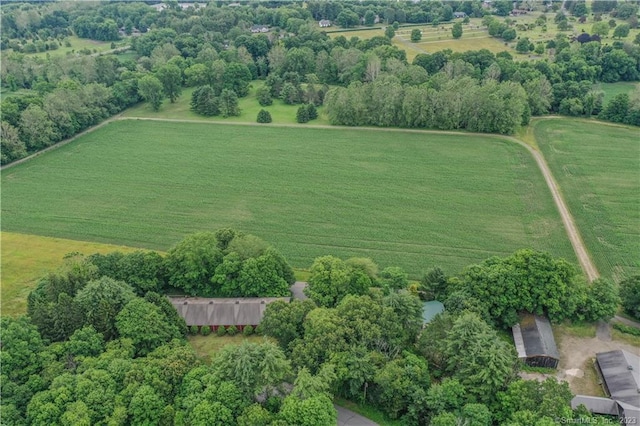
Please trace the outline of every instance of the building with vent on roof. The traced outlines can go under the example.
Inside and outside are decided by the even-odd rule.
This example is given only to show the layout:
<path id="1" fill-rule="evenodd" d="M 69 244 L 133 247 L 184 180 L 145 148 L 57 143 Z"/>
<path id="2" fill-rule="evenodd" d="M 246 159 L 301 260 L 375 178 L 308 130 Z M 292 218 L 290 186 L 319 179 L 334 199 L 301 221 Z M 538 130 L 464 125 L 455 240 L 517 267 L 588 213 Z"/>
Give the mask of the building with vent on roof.
<path id="1" fill-rule="evenodd" d="M 520 323 L 513 326 L 512 330 L 514 341 L 519 358 L 527 365 L 535 367 L 557 368 L 560 357 L 557 349 L 550 322 L 546 317 L 530 314 L 525 314 L 520 316 Z"/>
<path id="2" fill-rule="evenodd" d="M 187 326 L 198 326 L 196 327 L 209 326 L 215 331 L 219 326 L 228 327 L 232 325 L 241 330 L 245 327 L 250 325 L 255 328 L 259 325 L 264 315 L 267 304 L 280 300 L 289 303 L 289 298 L 285 297 L 281 298 L 209 298 L 187 297 L 169 297 L 170 301 L 179 314 L 185 321 Z"/>
<path id="3" fill-rule="evenodd" d="M 640 424 L 640 357 L 625 350 L 615 350 L 596 354 L 595 368 L 600 377 L 603 388 L 608 398 L 580 395 L 574 397 L 571 404 L 574 409 L 581 405 L 585 406 L 588 410 L 595 414 L 618 415 L 622 424 Z"/>

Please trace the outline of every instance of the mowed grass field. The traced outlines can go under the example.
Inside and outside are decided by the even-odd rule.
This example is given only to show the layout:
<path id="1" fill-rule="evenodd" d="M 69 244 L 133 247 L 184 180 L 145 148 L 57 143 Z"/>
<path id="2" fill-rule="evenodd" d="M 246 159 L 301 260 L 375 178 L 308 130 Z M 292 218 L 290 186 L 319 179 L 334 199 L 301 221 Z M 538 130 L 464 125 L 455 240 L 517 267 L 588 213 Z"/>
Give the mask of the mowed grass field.
<path id="1" fill-rule="evenodd" d="M 98 243 L 20 234 L 5 232 L 0 233 L 1 249 L 0 263 L 1 267 L 0 298 L 1 302 L 0 315 L 5 316 L 12 316 L 26 313 L 26 299 L 29 293 L 41 278 L 50 272 L 54 272 L 64 261 L 63 259 L 66 254 L 77 252 L 86 255 L 97 253 L 106 253 L 114 251 L 129 252 L 136 249 L 125 247 Z"/>
<path id="2" fill-rule="evenodd" d="M 618 279 L 630 274 L 640 274 L 640 132 L 635 128 L 587 122 L 583 120 L 550 119 L 537 122 L 534 129 L 536 139 L 561 189 L 594 262 L 602 275 Z"/>
<path id="3" fill-rule="evenodd" d="M 640 88 L 640 83 L 634 82 L 619 82 L 615 83 L 598 83 L 594 85 L 594 90 L 599 90 L 603 91 L 604 95 L 603 100 L 603 105 L 606 105 L 612 99 L 619 94 L 625 93 L 631 95 L 639 86 Z"/>
<path id="4" fill-rule="evenodd" d="M 342 257 L 370 257 L 382 267 L 393 265 L 404 267 L 414 278 L 437 264 L 451 274 L 493 255 L 507 255 L 520 248 L 531 247 L 575 260 L 560 220 L 537 167 L 525 149 L 515 143 L 489 136 L 453 135 L 362 129 L 313 129 L 300 126 L 288 127 L 159 122 L 129 120 L 111 123 L 60 148 L 2 172 L 2 230 L 165 250 L 189 233 L 231 226 L 259 236 L 274 244 L 295 267 L 307 268 L 315 257 L 330 254 Z"/>

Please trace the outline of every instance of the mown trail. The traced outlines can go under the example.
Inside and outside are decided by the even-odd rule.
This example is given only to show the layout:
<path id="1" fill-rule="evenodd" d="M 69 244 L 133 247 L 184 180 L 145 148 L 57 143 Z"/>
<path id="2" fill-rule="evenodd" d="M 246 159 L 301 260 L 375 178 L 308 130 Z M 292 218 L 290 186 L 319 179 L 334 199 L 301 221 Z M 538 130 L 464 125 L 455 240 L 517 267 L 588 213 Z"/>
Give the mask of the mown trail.
<path id="1" fill-rule="evenodd" d="M 590 282 L 598 278 L 599 274 L 587 251 L 579 231 L 549 167 L 541 153 L 523 141 L 510 136 L 452 131 L 442 131 L 415 129 L 407 129 L 372 127 L 357 127 L 322 125 L 313 125 L 305 124 L 303 127 L 321 129 L 376 130 L 374 131 L 453 135 L 464 136 L 491 136 L 516 143 L 525 148 L 534 158 L 543 176 L 555 203 L 570 241 L 583 271 Z M 120 120 L 137 120 L 216 125 L 251 126 L 261 126 L 297 128 L 302 127 L 297 124 L 264 124 L 249 122 L 230 122 L 143 117 L 124 117 L 117 115 L 68 139 L 13 163 L 3 166 L 1 170 L 23 163 L 34 157 L 69 143 L 77 138 L 109 123 Z"/>

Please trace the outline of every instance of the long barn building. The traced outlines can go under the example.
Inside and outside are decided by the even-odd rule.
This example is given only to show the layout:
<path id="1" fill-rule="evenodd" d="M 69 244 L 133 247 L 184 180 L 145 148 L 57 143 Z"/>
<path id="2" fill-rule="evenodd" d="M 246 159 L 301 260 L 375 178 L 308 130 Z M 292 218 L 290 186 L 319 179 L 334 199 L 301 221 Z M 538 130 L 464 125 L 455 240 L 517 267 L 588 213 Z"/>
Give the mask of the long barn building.
<path id="1" fill-rule="evenodd" d="M 209 298 L 187 297 L 169 297 L 170 301 L 179 314 L 185 321 L 187 326 L 198 326 L 196 327 L 209 326 L 215 331 L 219 326 L 228 327 L 232 325 L 241 330 L 245 327 L 250 325 L 255 328 L 259 325 L 263 317 L 267 305 L 278 300 L 288 303 L 290 299 L 286 297 L 280 298 Z"/>

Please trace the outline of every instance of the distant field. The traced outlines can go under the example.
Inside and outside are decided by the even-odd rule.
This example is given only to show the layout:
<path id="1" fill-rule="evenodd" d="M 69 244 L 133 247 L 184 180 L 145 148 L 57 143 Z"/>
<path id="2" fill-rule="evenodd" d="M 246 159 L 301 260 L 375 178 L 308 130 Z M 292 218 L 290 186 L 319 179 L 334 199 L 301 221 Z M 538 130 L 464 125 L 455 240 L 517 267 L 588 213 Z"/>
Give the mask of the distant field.
<path id="1" fill-rule="evenodd" d="M 509 51 L 517 61 L 530 59 L 529 55 L 518 54 L 515 50 L 517 39 L 506 44 L 500 39 L 489 36 L 481 18 L 471 18 L 469 24 L 463 24 L 463 36 L 459 39 L 453 39 L 451 35 L 451 28 L 454 22 L 460 22 L 461 19 L 440 23 L 436 26 L 426 24 L 418 26 L 400 27 L 396 33 L 396 37 L 392 40 L 393 44 L 406 51 L 409 62 L 419 53 L 431 53 L 447 49 L 457 52 L 472 50 L 487 49 L 494 53 Z M 593 22 L 591 15 L 583 25 L 569 15 L 569 24 L 573 27 L 567 31 L 559 31 L 554 21 L 555 13 L 547 13 L 547 28 L 545 32 L 542 27 L 538 26 L 528 30 L 522 30 L 518 25 L 533 24 L 542 12 L 535 12 L 517 17 L 509 17 L 517 31 L 518 38 L 527 37 L 535 43 L 553 40 L 557 34 L 561 33 L 570 38 L 579 35 L 583 32 L 591 33 Z M 372 29 L 364 27 L 358 31 L 333 31 L 327 34 L 333 38 L 341 35 L 347 38 L 356 37 L 363 39 L 384 35 L 384 29 Z M 410 41 L 410 33 L 413 28 L 420 28 L 423 34 L 422 40 L 415 44 Z M 632 42 L 640 29 L 631 29 L 628 36 L 620 40 L 622 41 Z M 612 28 L 608 37 L 603 39 L 603 44 L 609 44 L 614 41 Z M 604 15 L 603 20 L 608 21 L 611 17 Z M 376 24 L 384 28 L 387 24 Z M 539 58 L 532 54 L 531 59 Z M 619 19 L 617 23 L 623 23 Z M 546 57 L 545 53 L 542 57 Z"/>
<path id="2" fill-rule="evenodd" d="M 624 93 L 631 94 L 640 84 L 636 82 L 619 82 L 615 83 L 599 83 L 594 85 L 594 89 L 604 91 L 604 96 L 603 101 L 604 105 L 613 98 L 617 95 Z"/>
<path id="3" fill-rule="evenodd" d="M 76 36 L 70 36 L 65 38 L 72 46 L 67 47 L 63 41 L 58 49 L 34 53 L 24 53 L 24 55 L 32 57 L 38 57 L 45 58 L 48 53 L 50 57 L 63 56 L 73 53 L 77 53 L 81 50 L 86 49 L 94 50 L 97 52 L 103 52 L 111 49 L 111 42 L 106 42 L 80 38 Z M 116 46 L 119 47 L 129 44 L 130 40 L 130 36 L 121 40 L 115 42 Z M 8 50 L 2 54 L 3 59 L 5 54 L 9 54 L 12 50 Z"/>
<path id="4" fill-rule="evenodd" d="M 258 112 L 263 109 L 270 112 L 274 124 L 296 124 L 296 113 L 300 105 L 288 105 L 279 99 L 274 99 L 271 106 L 263 107 L 259 105 L 256 96 L 257 89 L 264 85 L 264 81 L 256 80 L 251 83 L 249 95 L 239 99 L 240 116 L 224 118 L 220 116 L 214 117 L 207 117 L 197 114 L 190 110 L 191 95 L 196 88 L 185 88 L 176 102 L 172 104 L 168 100 L 164 101 L 159 111 L 155 112 L 148 103 L 142 103 L 132 108 L 128 109 L 122 114 L 126 117 L 144 117 L 197 120 L 213 122 L 217 121 L 226 122 L 256 122 Z M 323 113 L 323 107 L 318 107 L 318 119 L 311 120 L 310 124 L 329 124 L 328 120 Z M 318 90 L 321 85 L 317 85 Z"/>
<path id="5" fill-rule="evenodd" d="M 584 240 L 600 273 L 605 276 L 619 278 L 629 274 L 640 273 L 640 141 L 638 128 L 626 128 L 569 119 L 539 121 L 534 128 L 536 139 L 562 191 Z"/>
<path id="6" fill-rule="evenodd" d="M 414 277 L 436 264 L 453 274 L 467 265 L 493 255 L 506 255 L 522 247 L 540 248 L 574 261 L 573 253 L 543 179 L 529 154 L 521 146 L 488 136 L 448 135 L 360 129 L 317 129 L 125 121 L 111 123 L 56 150 L 2 172 L 2 230 L 165 250 L 189 233 L 232 226 L 257 235 L 275 244 L 295 267 L 307 268 L 316 256 L 326 255 L 370 257 L 382 266 L 395 265 L 404 267 Z"/>
<path id="7" fill-rule="evenodd" d="M 67 253 L 77 252 L 87 255 L 95 253 L 105 253 L 118 250 L 124 252 L 134 251 L 134 248 L 96 243 L 38 236 L 2 232 L 0 236 L 2 247 L 0 259 L 2 276 L 0 285 L 1 307 L 0 312 L 2 316 L 11 316 L 26 313 L 26 298 L 39 279 L 50 272 L 54 272 L 63 262 L 63 258 Z"/>

